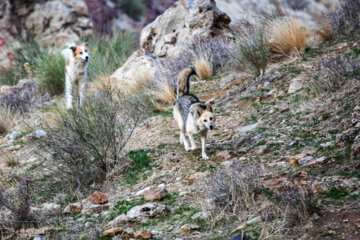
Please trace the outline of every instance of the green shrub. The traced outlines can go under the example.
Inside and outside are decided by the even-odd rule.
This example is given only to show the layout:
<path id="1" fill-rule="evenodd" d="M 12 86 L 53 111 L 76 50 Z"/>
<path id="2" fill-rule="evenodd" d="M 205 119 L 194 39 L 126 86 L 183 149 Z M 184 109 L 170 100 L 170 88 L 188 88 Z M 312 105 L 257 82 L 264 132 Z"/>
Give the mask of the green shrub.
<path id="1" fill-rule="evenodd" d="M 43 129 L 47 132 L 47 137 L 39 139 L 41 145 L 46 152 L 51 153 L 51 158 L 47 160 L 53 164 L 55 173 L 54 178 L 61 182 L 64 188 L 77 189 L 78 191 L 85 192 L 91 189 L 92 184 L 100 184 L 105 180 L 109 173 L 117 170 L 120 172 L 127 170 L 128 160 L 123 156 L 122 151 L 140 121 L 146 116 L 148 111 L 146 105 L 136 97 L 129 97 L 113 92 L 104 90 L 93 96 L 89 96 L 87 100 L 80 108 L 69 111 L 59 110 L 59 120 L 55 126 L 44 123 Z"/>
<path id="2" fill-rule="evenodd" d="M 239 62 L 239 65 L 245 68 L 251 72 L 256 76 L 264 74 L 268 63 L 268 59 L 269 47 L 268 40 L 263 30 L 261 29 L 256 29 L 249 33 L 245 33 L 244 35 L 238 36 L 239 50 L 239 55 L 237 58 Z"/>
<path id="3" fill-rule="evenodd" d="M 0 86 L 3 85 L 16 85 L 21 78 L 22 78 L 22 74 L 21 73 L 22 69 L 16 66 L 15 67 L 0 69 Z"/>
<path id="4" fill-rule="evenodd" d="M 129 32 L 119 32 L 121 33 L 116 33 L 111 37 L 107 35 L 99 38 L 89 39 L 88 44 L 89 48 L 90 58 L 88 69 L 88 75 L 90 81 L 100 76 L 109 75 L 111 74 L 122 65 L 136 48 L 135 44 L 136 40 L 134 34 Z"/>
<path id="5" fill-rule="evenodd" d="M 139 174 L 143 172 L 144 170 L 145 169 L 150 168 L 153 161 L 148 155 L 149 151 L 147 150 L 131 150 L 133 151 L 129 151 L 127 155 L 131 160 L 132 158 L 133 163 L 132 167 L 128 170 L 126 178 L 127 183 L 132 184 L 136 184 L 139 179 Z"/>
<path id="6" fill-rule="evenodd" d="M 135 20 L 138 21 L 145 11 L 145 6 L 142 1 L 143 0 L 117 0 L 117 6 L 121 9 L 129 16 Z"/>
<path id="7" fill-rule="evenodd" d="M 50 54 L 45 54 L 41 56 L 38 60 L 35 75 L 40 81 L 40 88 L 47 91 L 51 95 L 59 95 L 63 93 L 64 91 L 65 80 L 64 82 L 65 74 L 65 60 L 63 56 L 59 53 L 48 53 Z"/>

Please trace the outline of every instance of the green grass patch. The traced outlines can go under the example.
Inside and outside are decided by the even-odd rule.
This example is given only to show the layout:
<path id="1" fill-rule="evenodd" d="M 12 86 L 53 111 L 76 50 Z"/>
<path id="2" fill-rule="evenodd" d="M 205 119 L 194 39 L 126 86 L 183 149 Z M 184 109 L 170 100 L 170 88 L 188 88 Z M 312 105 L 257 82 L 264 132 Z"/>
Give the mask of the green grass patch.
<path id="1" fill-rule="evenodd" d="M 136 206 L 145 204 L 145 200 L 142 198 L 136 201 L 131 201 L 122 200 L 118 201 L 115 205 L 111 210 L 111 213 L 107 220 L 110 221 L 114 219 L 118 216 L 122 214 L 126 214 L 131 209 Z"/>
<path id="2" fill-rule="evenodd" d="M 338 188 L 334 186 L 333 186 L 327 191 L 329 192 L 324 193 L 323 196 L 325 198 L 331 198 L 337 200 L 338 200 L 349 195 L 349 192 L 347 190 Z"/>
<path id="3" fill-rule="evenodd" d="M 125 176 L 126 182 L 129 184 L 136 184 L 140 179 L 141 173 L 146 169 L 150 169 L 154 160 L 149 157 L 148 153 L 154 152 L 150 150 L 133 150 L 128 152 L 127 156 L 132 159 L 133 163 L 133 165 L 128 171 Z"/>

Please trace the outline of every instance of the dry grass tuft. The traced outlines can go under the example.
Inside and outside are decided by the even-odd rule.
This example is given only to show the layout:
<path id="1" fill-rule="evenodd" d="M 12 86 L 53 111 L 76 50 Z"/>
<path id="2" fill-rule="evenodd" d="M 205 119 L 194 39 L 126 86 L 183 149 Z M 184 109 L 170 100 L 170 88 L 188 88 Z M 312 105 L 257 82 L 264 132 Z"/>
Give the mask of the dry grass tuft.
<path id="1" fill-rule="evenodd" d="M 300 25 L 298 21 L 294 19 L 287 19 L 283 20 L 279 20 L 274 22 L 271 30 L 270 37 L 271 35 L 270 45 L 273 51 L 280 53 L 286 56 L 303 53 L 302 52 L 305 50 L 307 42 L 307 31 L 306 27 Z"/>
<path id="2" fill-rule="evenodd" d="M 0 149 L 0 152 L 2 157 L 0 159 L 4 162 L 7 167 L 14 167 L 18 165 L 19 165 L 19 160 L 17 156 L 15 154 L 11 153 L 8 151 Z"/>
<path id="3" fill-rule="evenodd" d="M 335 36 L 334 32 L 330 26 L 323 26 L 319 29 L 315 30 L 315 34 L 317 34 L 320 38 L 323 43 L 334 40 Z"/>
<path id="4" fill-rule="evenodd" d="M 200 79 L 203 80 L 208 79 L 212 77 L 212 65 L 210 60 L 205 57 L 201 57 L 197 59 L 196 58 L 195 65 L 195 69 Z"/>
<path id="5" fill-rule="evenodd" d="M 14 127 L 19 121 L 20 114 L 17 112 L 11 111 L 10 108 L 0 106 L 0 135 L 4 135 L 8 133 L 12 127 Z"/>
<path id="6" fill-rule="evenodd" d="M 133 94 L 146 92 L 150 91 L 150 93 L 153 86 L 153 84 L 154 80 L 152 72 L 147 68 L 144 67 L 144 68 L 137 69 L 139 70 L 132 76 L 132 79 L 128 81 L 124 81 L 124 85 L 123 86 L 122 85 L 120 90 L 126 94 L 132 95 Z"/>
<path id="7" fill-rule="evenodd" d="M 175 92 L 172 88 L 168 83 L 167 81 L 160 81 L 158 84 L 158 86 L 156 92 L 156 96 L 158 100 L 164 103 L 173 104 L 176 100 Z"/>

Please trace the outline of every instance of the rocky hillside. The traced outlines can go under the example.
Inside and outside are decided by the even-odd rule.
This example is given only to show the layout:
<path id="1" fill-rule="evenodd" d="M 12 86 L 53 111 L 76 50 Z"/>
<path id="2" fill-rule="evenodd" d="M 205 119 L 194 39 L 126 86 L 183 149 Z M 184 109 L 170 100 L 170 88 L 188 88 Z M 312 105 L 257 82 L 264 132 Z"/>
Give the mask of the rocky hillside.
<path id="1" fill-rule="evenodd" d="M 32 76 L 13 87 L 0 87 L 0 105 L 14 108 L 25 107 L 18 113 L 0 112 L 0 235 L 5 239 L 214 239 L 359 239 L 360 233 L 359 189 L 360 149 L 360 65 L 359 13 L 347 14 L 360 8 L 360 3 L 354 0 L 351 9 L 346 4 L 329 15 L 328 26 L 316 28 L 288 18 L 292 30 L 278 37 L 278 29 L 267 26 L 265 37 L 257 32 L 256 27 L 248 26 L 241 36 L 231 26 L 231 17 L 216 6 L 214 1 L 177 1 L 162 15 L 143 29 L 140 38 L 140 46 L 112 76 L 90 83 L 89 94 L 91 101 L 79 110 L 66 112 L 63 96 L 49 96 Z M 214 99 L 214 107 L 217 117 L 215 129 L 209 132 L 207 147 L 210 160 L 201 160 L 200 137 L 195 138 L 198 149 L 188 152 L 179 144 L 179 133 L 172 115 L 174 80 L 180 69 L 193 64 L 199 76 L 191 79 L 191 92 L 204 101 Z M 270 21 L 273 27 L 284 22 L 281 14 Z M 331 2 L 317 1 L 318 6 L 322 4 L 330 11 Z M 333 19 L 345 18 L 340 26 Z M 240 1 L 237 6 L 245 7 L 247 1 Z M 116 89 L 126 90 L 116 95 Z M 303 1 L 306 6 L 313 1 Z M 109 101 L 108 95 L 115 94 Z M 286 22 L 282 29 L 289 27 Z"/>

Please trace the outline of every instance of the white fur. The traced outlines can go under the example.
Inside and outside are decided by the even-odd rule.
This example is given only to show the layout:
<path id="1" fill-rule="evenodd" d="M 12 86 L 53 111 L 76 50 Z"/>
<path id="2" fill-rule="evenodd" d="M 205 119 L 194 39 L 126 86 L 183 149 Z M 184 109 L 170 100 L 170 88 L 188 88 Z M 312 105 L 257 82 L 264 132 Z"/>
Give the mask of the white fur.
<path id="1" fill-rule="evenodd" d="M 195 150 L 196 146 L 194 138 L 194 134 L 200 134 L 201 138 L 202 148 L 202 157 L 205 161 L 209 159 L 209 157 L 206 153 L 206 141 L 208 130 L 207 126 L 204 125 L 199 118 L 196 117 L 196 113 L 194 112 L 196 109 L 195 105 L 190 106 L 190 111 L 188 115 L 186 123 L 185 124 L 183 120 L 177 104 L 176 103 L 173 109 L 173 114 L 176 122 L 177 122 L 180 132 L 180 136 L 179 138 L 180 144 L 183 144 L 186 151 Z M 190 147 L 186 138 L 185 133 L 185 128 L 190 141 Z"/>
<path id="2" fill-rule="evenodd" d="M 77 102 L 78 106 L 82 105 L 85 99 L 86 84 L 87 78 L 87 73 L 88 59 L 85 63 L 86 57 L 89 59 L 89 55 L 88 52 L 85 52 L 85 46 L 81 46 L 83 54 L 79 55 L 78 59 L 75 58 L 72 50 L 69 48 L 63 50 L 62 53 L 65 56 L 66 62 L 69 61 L 69 65 L 66 65 L 65 80 L 65 90 L 66 106 L 68 110 L 73 108 L 73 90 L 74 84 L 78 90 L 77 94 L 79 95 L 79 102 Z"/>

